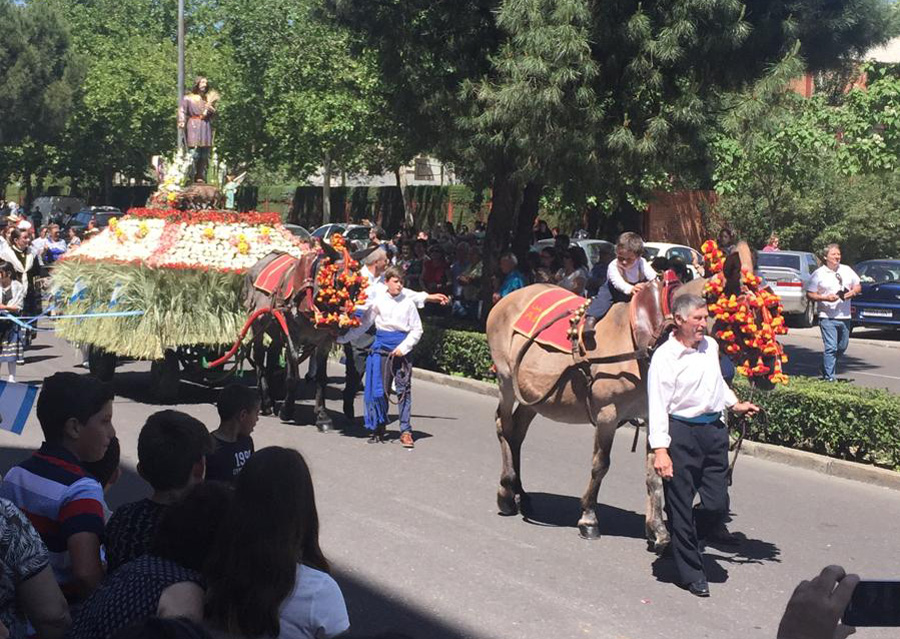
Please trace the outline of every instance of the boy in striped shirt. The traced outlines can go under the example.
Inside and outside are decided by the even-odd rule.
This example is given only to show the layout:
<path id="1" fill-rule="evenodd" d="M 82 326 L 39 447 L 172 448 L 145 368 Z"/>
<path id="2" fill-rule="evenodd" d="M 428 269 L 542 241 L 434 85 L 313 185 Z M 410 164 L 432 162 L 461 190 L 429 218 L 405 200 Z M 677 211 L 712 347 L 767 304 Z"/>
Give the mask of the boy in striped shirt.
<path id="1" fill-rule="evenodd" d="M 37 416 L 44 434 L 45 442 L 31 457 L 9 470 L 0 486 L 0 496 L 13 502 L 24 512 L 40 535 L 50 552 L 50 563 L 57 581 L 70 603 L 82 601 L 97 588 L 104 576 L 100 550 L 104 529 L 104 500 L 102 486 L 81 466 L 81 462 L 94 462 L 102 459 L 115 433 L 112 423 L 113 389 L 93 376 L 61 371 L 45 379 L 37 403 Z"/>

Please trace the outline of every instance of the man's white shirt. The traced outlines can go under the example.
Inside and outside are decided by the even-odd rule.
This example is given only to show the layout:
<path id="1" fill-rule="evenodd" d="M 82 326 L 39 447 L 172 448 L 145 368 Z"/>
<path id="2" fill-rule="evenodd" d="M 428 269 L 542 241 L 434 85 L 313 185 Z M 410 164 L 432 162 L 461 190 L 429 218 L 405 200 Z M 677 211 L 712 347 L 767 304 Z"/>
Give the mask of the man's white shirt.
<path id="1" fill-rule="evenodd" d="M 392 296 L 388 293 L 378 296 L 369 304 L 359 326 L 350 331 L 338 341 L 352 341 L 362 336 L 374 322 L 377 330 L 392 331 L 398 331 L 408 333 L 406 337 L 398 346 L 403 355 L 407 355 L 421 338 L 423 331 L 421 320 L 415 304 L 411 298 L 407 296 L 404 288 L 397 296 Z"/>
<path id="2" fill-rule="evenodd" d="M 843 289 L 849 290 L 860 284 L 860 279 L 853 269 L 844 264 L 839 264 L 837 270 L 830 269 L 827 265 L 823 265 L 814 271 L 807 284 L 807 290 L 822 295 L 836 294 Z M 817 301 L 819 317 L 834 319 L 849 319 L 851 315 L 851 303 L 849 299 L 843 300 L 839 299 L 833 302 L 823 301 Z"/>
<path id="3" fill-rule="evenodd" d="M 674 415 L 687 418 L 697 417 L 709 413 L 720 412 L 738 402 L 737 397 L 724 381 L 721 373 L 718 344 L 707 335 L 695 348 L 687 347 L 677 340 L 674 334 L 670 334 L 668 340 L 656 350 L 652 358 L 648 374 L 648 400 L 649 404 L 648 435 L 650 448 L 668 448 L 671 441 L 669 434 L 669 416 Z"/>

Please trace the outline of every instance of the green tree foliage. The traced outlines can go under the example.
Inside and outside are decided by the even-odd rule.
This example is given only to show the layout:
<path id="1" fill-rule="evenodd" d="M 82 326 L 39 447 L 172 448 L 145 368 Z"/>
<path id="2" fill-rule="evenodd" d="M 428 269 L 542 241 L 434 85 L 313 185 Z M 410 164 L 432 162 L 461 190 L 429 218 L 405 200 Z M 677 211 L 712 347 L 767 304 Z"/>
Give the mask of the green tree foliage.
<path id="1" fill-rule="evenodd" d="M 10 173 L 35 172 L 46 153 L 45 148 L 57 143 L 72 109 L 82 74 L 81 60 L 74 53 L 69 31 L 61 15 L 52 5 L 40 0 L 23 5 L 0 0 L 0 75 L 0 144 L 5 148 L 0 162 L 0 183 L 5 184 Z"/>
<path id="2" fill-rule="evenodd" d="M 588 2 L 584 0 L 383 0 L 377 3 L 330 0 L 335 14 L 378 52 L 381 75 L 391 90 L 392 108 L 415 139 L 435 141 L 432 147 L 443 159 L 458 162 L 474 183 L 494 185 L 485 263 L 490 275 L 498 252 L 507 246 L 511 237 L 527 234 L 542 187 L 576 185 L 581 192 L 599 195 L 633 193 L 655 176 L 682 172 L 687 166 L 704 165 L 710 125 L 721 114 L 723 95 L 767 75 L 773 65 L 799 52 L 813 69 L 822 67 L 850 51 L 862 51 L 885 39 L 888 5 L 882 0 L 855 0 L 839 3 L 816 0 L 677 0 L 673 2 Z"/>
<path id="3" fill-rule="evenodd" d="M 830 241 L 845 243 L 850 259 L 900 255 L 896 231 L 900 226 L 900 209 L 894 192 L 898 185 L 896 174 L 900 157 L 900 79 L 888 69 L 868 68 L 868 85 L 845 93 L 837 106 L 828 105 L 828 94 L 806 100 L 781 86 L 769 95 L 762 86 L 740 97 L 722 135 L 712 144 L 718 165 L 713 178 L 721 195 L 720 214 L 750 241 L 760 246 L 772 231 L 778 232 L 786 249 L 817 250 Z"/>

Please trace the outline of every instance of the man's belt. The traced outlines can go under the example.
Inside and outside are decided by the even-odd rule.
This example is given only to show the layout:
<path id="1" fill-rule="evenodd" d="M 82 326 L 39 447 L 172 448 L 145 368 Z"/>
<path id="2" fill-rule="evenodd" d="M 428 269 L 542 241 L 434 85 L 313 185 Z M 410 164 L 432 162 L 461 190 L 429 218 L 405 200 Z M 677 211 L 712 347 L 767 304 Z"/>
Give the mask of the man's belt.
<path id="1" fill-rule="evenodd" d="M 191 116 L 190 115 L 189 120 L 203 120 L 204 118 L 204 116 Z"/>
<path id="2" fill-rule="evenodd" d="M 698 416 L 688 417 L 672 414 L 671 417 L 680 421 L 690 424 L 708 424 L 713 423 L 721 419 L 721 412 L 710 412 L 708 413 L 704 413 Z"/>

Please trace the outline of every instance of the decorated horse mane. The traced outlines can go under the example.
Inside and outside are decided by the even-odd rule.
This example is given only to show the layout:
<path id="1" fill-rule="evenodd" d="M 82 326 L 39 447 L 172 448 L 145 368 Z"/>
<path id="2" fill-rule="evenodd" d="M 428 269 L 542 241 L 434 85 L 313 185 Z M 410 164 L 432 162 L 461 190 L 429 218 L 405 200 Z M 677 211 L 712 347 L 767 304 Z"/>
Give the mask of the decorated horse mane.
<path id="1" fill-rule="evenodd" d="M 726 257 L 714 240 L 707 240 L 701 247 L 705 260 L 707 272 L 712 274 L 704 288 L 710 314 L 714 319 L 712 333 L 735 364 L 738 372 L 752 379 L 765 380 L 773 384 L 787 383 L 788 378 L 783 371 L 783 363 L 787 362 L 787 356 L 775 336 L 787 333 L 780 297 L 767 286 L 762 286 L 762 278 L 754 274 L 751 267 L 743 266 L 735 275 L 729 264 L 733 256 Z M 748 263 L 749 249 L 744 245 L 747 255 L 741 255 L 744 264 Z"/>

